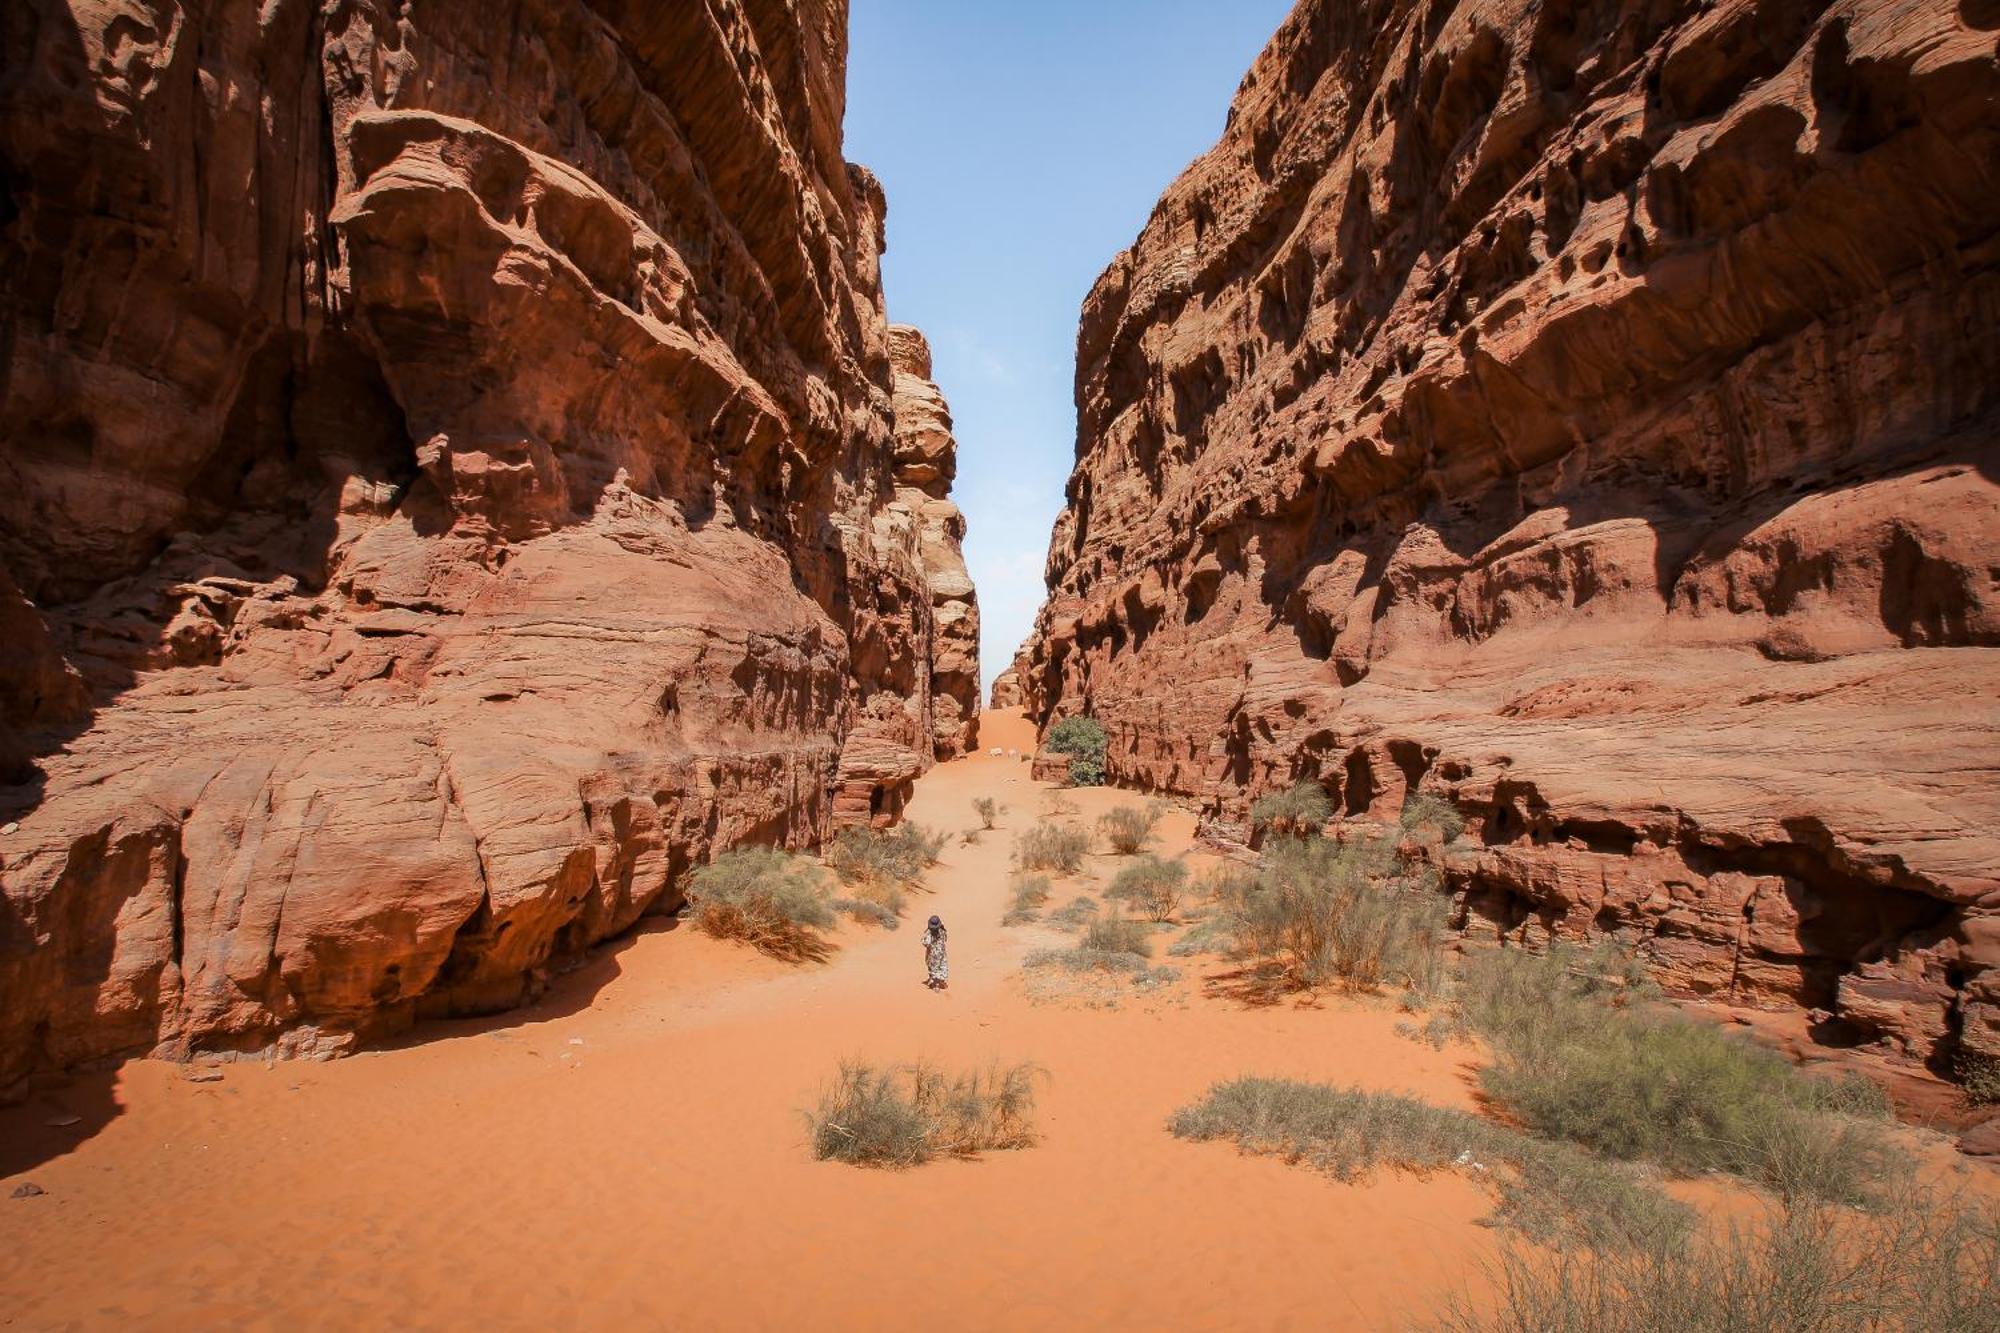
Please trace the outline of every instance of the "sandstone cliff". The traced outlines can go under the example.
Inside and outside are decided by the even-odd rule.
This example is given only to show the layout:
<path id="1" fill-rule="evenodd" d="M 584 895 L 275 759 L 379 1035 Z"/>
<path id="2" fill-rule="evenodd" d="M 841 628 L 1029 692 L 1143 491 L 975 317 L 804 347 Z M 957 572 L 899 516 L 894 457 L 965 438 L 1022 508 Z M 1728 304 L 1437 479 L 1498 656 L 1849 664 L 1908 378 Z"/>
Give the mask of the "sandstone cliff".
<path id="1" fill-rule="evenodd" d="M 0 858 L 0 1090 L 28 1070 L 138 1049 L 337 1049 L 421 1015 L 498 1009 L 534 992 L 551 967 L 677 900 L 683 869 L 732 842 L 813 843 L 829 831 L 836 792 L 887 818 L 909 776 L 966 739 L 962 626 L 973 600 L 956 555 L 949 437 L 903 428 L 878 275 L 885 201 L 874 178 L 842 157 L 846 0 L 493 0 L 276 0 L 258 6 L 26 0 L 0 18 L 0 702 L 5 721 Z M 932 474 L 904 487 L 918 439 Z"/>
<path id="2" fill-rule="evenodd" d="M 1319 781 L 1349 817 L 1392 818 L 1411 789 L 1447 796 L 1472 818 L 1472 850 L 1449 871 L 1468 929 L 1529 940 L 1614 931 L 1638 943 L 1683 992 L 1812 1011 L 1823 1041 L 1876 1044 L 1943 1069 L 2000 1054 L 2000 342 L 2000 10 L 1944 0 L 1433 0 L 1302 0 L 1243 83 L 1221 142 L 1182 176 L 1086 300 L 1079 343 L 1080 442 L 1023 688 L 1040 721 L 1087 709 L 1107 725 L 1115 781 L 1200 797 L 1211 834 L 1242 839 L 1250 800 L 1299 779 Z"/>

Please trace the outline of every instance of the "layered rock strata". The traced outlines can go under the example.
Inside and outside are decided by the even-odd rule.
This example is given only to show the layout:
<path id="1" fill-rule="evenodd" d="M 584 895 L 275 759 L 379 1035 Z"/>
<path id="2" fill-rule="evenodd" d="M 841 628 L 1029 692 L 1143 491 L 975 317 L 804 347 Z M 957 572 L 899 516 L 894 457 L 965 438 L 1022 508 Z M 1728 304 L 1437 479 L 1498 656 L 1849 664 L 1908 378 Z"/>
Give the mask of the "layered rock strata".
<path id="1" fill-rule="evenodd" d="M 333 1051 L 426 1014 L 482 1012 L 519 1002 L 579 951 L 678 901 L 681 872 L 716 849 L 747 841 L 805 846 L 826 835 L 837 791 L 878 807 L 966 723 L 956 684 L 942 732 L 930 694 L 947 544 L 910 505 L 879 267 L 885 201 L 873 177 L 843 159 L 845 0 L 276 1 L 255 7 L 26 0 L 0 18 L 0 638 L 5 784 L 0 801 L 0 1088 L 32 1070 L 144 1049 Z M 920 487 L 938 504 L 949 481 L 948 438 L 940 473 Z M 972 595 L 953 583 L 954 627 Z"/>
<path id="2" fill-rule="evenodd" d="M 1107 726 L 1113 780 L 1199 798 L 1212 836 L 1247 840 L 1250 801 L 1300 779 L 1321 783 L 1347 818 L 1394 818 L 1410 791 L 1439 794 L 1471 817 L 1470 847 L 1446 866 L 1467 929 L 1525 941 L 1614 933 L 1636 943 L 1681 992 L 1812 1011 L 1822 1041 L 1876 1046 L 1947 1071 L 2000 1057 L 2000 360 L 2000 65 L 1992 6 L 1887 0 L 1301 2 L 1243 82 L 1221 142 L 1178 180 L 1087 299 L 1078 343 L 1078 461 L 1048 555 L 1049 590 L 1022 685 L 1040 721 L 1087 710 Z"/>

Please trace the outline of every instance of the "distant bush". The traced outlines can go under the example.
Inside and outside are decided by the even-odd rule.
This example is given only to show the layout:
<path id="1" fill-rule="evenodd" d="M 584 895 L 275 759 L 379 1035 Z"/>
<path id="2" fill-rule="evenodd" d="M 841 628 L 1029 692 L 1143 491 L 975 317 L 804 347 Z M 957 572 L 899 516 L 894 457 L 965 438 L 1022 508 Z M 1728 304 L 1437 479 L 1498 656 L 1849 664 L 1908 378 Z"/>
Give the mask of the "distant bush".
<path id="1" fill-rule="evenodd" d="M 1023 1064 L 950 1077 L 926 1064 L 887 1069 L 846 1062 L 813 1111 L 806 1112 L 816 1159 L 897 1168 L 919 1165 L 939 1155 L 970 1156 L 982 1151 L 1025 1148 L 1034 1144 L 1035 1066 Z"/>
<path id="2" fill-rule="evenodd" d="M 835 925 L 835 914 L 816 869 L 805 859 L 767 848 L 745 848 L 725 853 L 690 874 L 687 891 L 695 926 L 715 938 L 741 940 L 770 955 L 790 961 L 816 960 L 825 956 L 828 947 L 819 932 Z"/>
<path id="3" fill-rule="evenodd" d="M 1412 832 L 1428 828 L 1437 830 L 1445 843 L 1455 842 L 1465 831 L 1465 819 L 1449 801 L 1433 795 L 1413 793 L 1407 797 L 1399 819 L 1400 826 L 1406 831 Z"/>
<path id="4" fill-rule="evenodd" d="M 1455 1299 L 1437 1326 L 1443 1333 L 1519 1333 L 1523 1330 L 1622 1333 L 1791 1333 L 1805 1329 L 1818 1333 L 1964 1333 L 2000 1329 L 2000 1217 L 1989 1206 L 1944 1198 L 1905 1184 L 1885 1207 L 1873 1213 L 1823 1207 L 1785 1207 L 1688 1237 L 1642 1236 L 1625 1245 L 1578 1249 L 1507 1247 L 1493 1276 L 1498 1298 Z"/>
<path id="5" fill-rule="evenodd" d="M 1316 836 L 1333 815 L 1332 805 L 1323 787 L 1317 781 L 1305 780 L 1297 783 L 1285 791 L 1267 795 L 1256 800 L 1250 808 L 1253 829 L 1291 837 Z"/>
<path id="6" fill-rule="evenodd" d="M 1234 949 L 1234 941 L 1226 922 L 1211 920 L 1195 926 L 1168 948 L 1167 952 L 1170 957 L 1192 957 L 1207 953 L 1225 953 Z"/>
<path id="7" fill-rule="evenodd" d="M 1071 756 L 1070 779 L 1076 786 L 1095 786 L 1103 784 L 1106 774 L 1107 738 L 1101 725 L 1094 719 L 1084 716 L 1065 718 L 1051 728 L 1044 741 L 1044 748 Z"/>
<path id="8" fill-rule="evenodd" d="M 1479 1074 L 1486 1092 L 1536 1134 L 1579 1143 L 1611 1157 L 1653 1162 L 1680 1173 L 1720 1170 L 1766 1184 L 1782 1195 L 1863 1204 L 1888 1166 L 1888 1147 L 1880 1128 L 1888 1107 L 1879 1090 L 1857 1079 L 1833 1080 L 1805 1074 L 1774 1053 L 1715 1025 L 1645 1002 L 1627 964 L 1606 953 L 1559 946 L 1540 956 L 1513 949 L 1487 951 L 1466 960 L 1457 1005 L 1467 1025 L 1488 1039 L 1496 1059 Z"/>
<path id="9" fill-rule="evenodd" d="M 1079 941 L 1081 948 L 1108 953 L 1128 953 L 1144 959 L 1152 955 L 1152 930 L 1144 923 L 1116 916 L 1094 918 L 1086 924 Z"/>
<path id="10" fill-rule="evenodd" d="M 1004 810 L 994 798 L 985 797 L 974 800 L 973 807 L 984 829 L 991 830 L 996 827 L 998 815 Z"/>
<path id="11" fill-rule="evenodd" d="M 1122 855 L 1137 854 L 1148 842 L 1160 815 L 1155 807 L 1119 806 L 1100 817 L 1098 827 L 1104 834 L 1114 853 Z"/>
<path id="12" fill-rule="evenodd" d="M 1098 913 L 1100 904 L 1087 895 L 1081 895 L 1049 917 L 1049 924 L 1066 929 L 1075 929 L 1083 925 Z"/>
<path id="13" fill-rule="evenodd" d="M 1226 863 L 1208 871 L 1193 883 L 1190 896 L 1196 900 L 1222 906 L 1238 900 L 1255 886 L 1256 872 L 1241 866 Z"/>
<path id="14" fill-rule="evenodd" d="M 1012 883 L 1012 902 L 1009 910 L 1003 918 L 1003 925 L 1025 924 L 1037 920 L 1041 908 L 1046 904 L 1051 892 L 1051 882 L 1046 875 L 1028 875 L 1017 872 Z"/>
<path id="15" fill-rule="evenodd" d="M 1401 862 L 1393 836 L 1359 832 L 1343 841 L 1286 839 L 1271 849 L 1255 878 L 1234 878 L 1222 884 L 1224 917 L 1242 952 L 1274 960 L 1291 983 L 1308 990 L 1335 983 L 1365 990 L 1389 981 L 1426 996 L 1442 987 L 1449 911 L 1433 872 Z"/>
<path id="16" fill-rule="evenodd" d="M 1153 922 L 1171 921 L 1186 891 L 1189 874 L 1187 864 L 1180 859 L 1166 860 L 1148 854 L 1121 870 L 1106 893 L 1108 897 L 1126 902 Z"/>
<path id="17" fill-rule="evenodd" d="M 1089 847 L 1089 836 L 1083 830 L 1045 821 L 1019 835 L 1015 845 L 1016 860 L 1022 869 L 1055 871 L 1067 874 L 1078 872 Z"/>

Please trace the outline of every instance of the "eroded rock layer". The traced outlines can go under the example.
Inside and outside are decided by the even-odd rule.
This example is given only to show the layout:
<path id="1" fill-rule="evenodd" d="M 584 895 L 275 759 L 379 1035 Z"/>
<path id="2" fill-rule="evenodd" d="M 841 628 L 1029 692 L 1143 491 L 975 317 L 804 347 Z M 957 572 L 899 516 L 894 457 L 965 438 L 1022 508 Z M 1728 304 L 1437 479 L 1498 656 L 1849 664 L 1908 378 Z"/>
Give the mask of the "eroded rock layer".
<path id="1" fill-rule="evenodd" d="M 1302 1 L 1243 83 L 1221 142 L 1187 171 L 1087 299 L 1079 342 L 1080 444 L 1023 687 L 1040 720 L 1088 710 L 1108 727 L 1114 780 L 1200 797 L 1213 835 L 1244 838 L 1251 799 L 1300 779 L 1320 782 L 1349 817 L 1393 818 L 1412 789 L 1449 797 L 1471 818 L 1471 847 L 1448 870 L 1468 928 L 1530 940 L 1616 931 L 1641 945 L 1683 992 L 1814 1011 L 1825 1041 L 1876 1044 L 1943 1069 L 2000 1054 L 2000 225 L 2000 10 L 1944 0 L 1432 0 Z"/>
<path id="2" fill-rule="evenodd" d="M 942 597 L 941 541 L 903 499 L 896 379 L 878 282 L 884 203 L 875 179 L 842 158 L 845 0 L 493 0 L 283 0 L 247 5 L 34 0 L 6 7 L 0 123 L 0 701 L 6 721 L 0 847 L 0 1089 L 27 1071 L 135 1049 L 337 1049 L 417 1015 L 503 1008 L 534 992 L 550 967 L 679 899 L 680 872 L 715 849 L 746 840 L 804 846 L 828 831 L 838 782 L 877 806 L 965 725 L 956 684 L 941 728 L 930 695 L 939 610 L 971 607 L 969 584 Z M 925 446 L 943 457 L 924 497 L 945 504 L 949 436 Z"/>

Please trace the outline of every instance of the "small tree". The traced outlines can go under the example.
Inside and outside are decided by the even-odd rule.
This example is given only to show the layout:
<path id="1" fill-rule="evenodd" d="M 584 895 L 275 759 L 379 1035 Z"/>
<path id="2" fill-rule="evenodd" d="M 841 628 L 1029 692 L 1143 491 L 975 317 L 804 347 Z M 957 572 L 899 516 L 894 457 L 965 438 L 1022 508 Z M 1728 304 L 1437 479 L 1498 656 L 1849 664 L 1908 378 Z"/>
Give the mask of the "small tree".
<path id="1" fill-rule="evenodd" d="M 1152 921 L 1164 922 L 1172 919 L 1186 890 L 1189 876 L 1187 864 L 1181 860 L 1166 860 L 1149 854 L 1122 870 L 1106 893 L 1108 897 L 1129 902 Z"/>
<path id="2" fill-rule="evenodd" d="M 1078 786 L 1096 786 L 1105 783 L 1107 739 L 1101 724 L 1087 716 L 1075 716 L 1060 721 L 1050 730 L 1044 742 L 1045 749 L 1071 756 L 1070 771 L 1071 781 Z"/>

